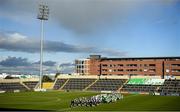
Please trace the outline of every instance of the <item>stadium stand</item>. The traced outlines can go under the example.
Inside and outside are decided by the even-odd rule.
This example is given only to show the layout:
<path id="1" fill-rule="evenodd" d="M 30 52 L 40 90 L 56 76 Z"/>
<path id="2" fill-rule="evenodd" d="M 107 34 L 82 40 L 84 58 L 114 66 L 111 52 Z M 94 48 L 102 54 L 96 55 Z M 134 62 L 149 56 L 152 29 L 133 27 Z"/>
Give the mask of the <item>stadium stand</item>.
<path id="1" fill-rule="evenodd" d="M 110 77 L 100 76 L 102 77 L 94 76 L 59 76 L 55 81 L 54 83 L 43 83 L 43 88 L 47 89 L 64 90 L 69 90 L 98 91 L 118 91 L 128 93 L 143 93 L 147 94 L 148 93 L 155 93 L 161 95 L 173 95 L 180 96 L 180 79 L 170 79 L 150 78 L 144 78 L 146 77 L 140 78 L 132 78 L 128 80 L 127 78 L 120 77 L 116 77 L 112 76 Z M 39 83 L 38 82 L 39 78 L 35 79 L 6 79 L 0 80 L 0 91 L 3 92 L 3 91 L 8 92 L 22 91 L 33 90 L 34 88 L 38 88 Z"/>
<path id="2" fill-rule="evenodd" d="M 42 88 L 43 87 L 45 89 L 52 89 L 53 85 L 53 83 L 51 82 L 43 82 Z"/>
<path id="3" fill-rule="evenodd" d="M 153 79 L 147 78 L 149 79 L 145 78 L 133 78 L 135 79 L 130 79 L 127 84 L 131 84 L 144 85 L 162 85 L 164 83 L 164 79 Z"/>
<path id="4" fill-rule="evenodd" d="M 69 79 L 57 79 L 54 85 L 53 89 L 57 90 L 61 88 L 61 86 Z"/>
<path id="5" fill-rule="evenodd" d="M 163 85 L 165 80 L 163 79 L 146 79 L 144 83 L 144 84 L 151 85 Z"/>
<path id="6" fill-rule="evenodd" d="M 136 78 L 134 79 L 130 79 L 127 84 L 145 84 L 145 80 L 147 79 L 141 78 Z"/>
<path id="7" fill-rule="evenodd" d="M 132 84 L 134 85 L 127 84 L 125 85 L 124 85 L 122 89 L 121 90 L 121 91 L 134 92 L 149 92 L 147 93 L 151 92 L 155 92 L 157 88 L 157 86 L 153 85 L 138 85 Z"/>
<path id="8" fill-rule="evenodd" d="M 152 79 L 140 78 L 137 78 L 133 79 L 129 79 L 128 83 L 123 86 L 121 90 L 121 91 L 130 92 L 149 92 L 147 93 L 152 92 L 156 92 L 158 90 L 159 86 L 163 85 L 164 81 L 164 79 Z"/>
<path id="9" fill-rule="evenodd" d="M 127 79 L 99 79 L 99 80 L 87 89 L 87 90 L 98 91 L 115 91 L 119 89 L 124 83 L 126 80 Z"/>
<path id="10" fill-rule="evenodd" d="M 16 90 L 24 91 L 28 89 L 22 85 L 18 82 L 13 82 L 11 83 L 0 83 L 0 89 L 1 91 L 12 92 Z"/>
<path id="11" fill-rule="evenodd" d="M 159 91 L 161 95 L 173 95 L 180 96 L 180 80 L 172 79 L 167 79 L 166 81 L 165 79 L 164 85 L 161 86 L 158 91 Z"/>
<path id="12" fill-rule="evenodd" d="M 25 81 L 27 82 L 22 82 L 27 86 L 31 89 L 31 90 L 35 88 L 38 83 L 38 81 Z"/>
<path id="13" fill-rule="evenodd" d="M 69 79 L 69 80 L 62 89 L 65 90 L 81 90 L 85 89 L 85 88 L 96 80 L 96 79 L 82 78 L 73 78 Z"/>

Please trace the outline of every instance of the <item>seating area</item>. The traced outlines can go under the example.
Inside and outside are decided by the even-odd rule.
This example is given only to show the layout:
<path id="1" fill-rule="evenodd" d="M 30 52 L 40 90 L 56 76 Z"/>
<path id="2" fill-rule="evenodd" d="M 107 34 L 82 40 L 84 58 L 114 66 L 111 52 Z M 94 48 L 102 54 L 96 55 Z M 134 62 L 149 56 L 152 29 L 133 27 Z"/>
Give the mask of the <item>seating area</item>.
<path id="1" fill-rule="evenodd" d="M 136 85 L 141 84 L 145 84 L 145 80 L 147 79 L 141 78 L 137 78 L 133 79 L 130 79 L 127 84 L 133 84 L 131 85 L 135 84 Z"/>
<path id="2" fill-rule="evenodd" d="M 146 79 L 145 84 L 146 85 L 163 85 L 165 80 L 166 79 Z"/>
<path id="3" fill-rule="evenodd" d="M 180 79 L 163 79 L 143 78 L 139 78 L 123 79 L 107 78 L 105 77 L 100 79 L 96 77 L 95 78 L 85 77 L 72 77 L 74 78 L 69 77 L 65 78 L 64 77 L 62 78 L 57 78 L 55 83 L 51 82 L 43 82 L 42 86 L 43 86 L 44 89 L 52 89 L 59 90 L 57 89 L 66 90 L 78 90 L 97 91 L 118 91 L 127 93 L 156 93 L 162 95 L 173 95 L 180 96 Z M 1 80 L 0 85 L 0 91 L 12 92 L 19 91 L 24 91 L 29 90 L 29 87 L 32 91 L 38 84 L 38 80 L 17 80 L 12 79 L 14 80 Z"/>
<path id="4" fill-rule="evenodd" d="M 0 83 L 0 91 L 12 92 L 16 90 L 24 91 L 28 89 L 26 88 L 18 82 L 13 82 L 11 83 Z"/>
<path id="5" fill-rule="evenodd" d="M 38 81 L 25 81 L 27 82 L 22 82 L 27 86 L 31 89 L 31 90 L 35 88 L 38 83 Z"/>
<path id="6" fill-rule="evenodd" d="M 180 96 L 180 80 L 172 79 L 167 79 L 169 80 L 165 80 L 164 85 L 163 85 L 159 88 L 158 93 L 159 91 L 161 95 L 176 95 Z"/>
<path id="7" fill-rule="evenodd" d="M 45 89 L 52 89 L 53 83 L 54 82 L 43 82 L 42 87 Z"/>
<path id="8" fill-rule="evenodd" d="M 122 89 L 121 90 L 121 91 L 126 92 L 156 92 L 158 89 L 158 87 L 164 84 L 164 79 L 153 79 L 139 78 L 135 78 L 133 79 L 129 79 L 128 83 L 124 85 Z"/>
<path id="9" fill-rule="evenodd" d="M 155 92 L 156 91 L 158 86 L 154 85 L 138 85 L 132 84 L 134 85 L 130 84 L 126 84 L 126 86 L 125 84 L 121 90 L 121 91 L 125 92 L 123 91 L 128 92 Z"/>
<path id="10" fill-rule="evenodd" d="M 69 79 L 57 79 L 57 80 L 54 85 L 53 89 L 57 90 L 61 88 L 61 86 Z"/>
<path id="11" fill-rule="evenodd" d="M 90 79 L 86 78 L 88 79 L 82 78 L 73 78 L 69 79 L 69 80 L 62 89 L 67 90 L 81 90 L 85 89 L 88 85 L 92 84 L 96 79 Z"/>
<path id="12" fill-rule="evenodd" d="M 88 90 L 95 91 L 115 91 L 119 89 L 126 81 L 126 79 L 100 79 L 89 88 L 88 89 Z"/>
<path id="13" fill-rule="evenodd" d="M 139 85 L 163 85 L 164 81 L 164 79 L 153 79 L 139 78 L 135 78 L 133 79 L 129 79 L 128 83 L 126 84 L 131 84 L 134 85 L 132 84 Z"/>

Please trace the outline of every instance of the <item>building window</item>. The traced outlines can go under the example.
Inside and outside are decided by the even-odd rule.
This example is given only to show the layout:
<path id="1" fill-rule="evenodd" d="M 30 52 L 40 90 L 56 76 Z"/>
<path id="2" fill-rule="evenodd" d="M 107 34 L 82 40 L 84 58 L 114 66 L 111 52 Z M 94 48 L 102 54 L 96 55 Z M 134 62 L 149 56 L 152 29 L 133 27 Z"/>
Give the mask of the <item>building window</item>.
<path id="1" fill-rule="evenodd" d="M 150 67 L 155 67 L 157 65 L 153 64 L 149 64 Z"/>
<path id="2" fill-rule="evenodd" d="M 109 70 L 105 69 L 102 69 L 103 72 L 107 72 Z"/>
<path id="3" fill-rule="evenodd" d="M 172 67 L 179 67 L 180 65 L 180 64 L 172 64 Z"/>
<path id="4" fill-rule="evenodd" d="M 156 76 L 156 74 L 149 74 L 149 76 Z"/>
<path id="5" fill-rule="evenodd" d="M 136 64 L 128 64 L 125 66 L 132 67 L 136 67 L 138 65 Z"/>
<path id="6" fill-rule="evenodd" d="M 123 67 L 123 64 L 118 64 L 118 67 Z"/>
<path id="7" fill-rule="evenodd" d="M 109 72 L 112 72 L 112 69 L 109 69 Z"/>
<path id="8" fill-rule="evenodd" d="M 128 69 L 125 71 L 131 71 L 132 72 L 133 71 L 137 71 L 137 69 Z"/>
<path id="9" fill-rule="evenodd" d="M 149 70 L 145 69 L 144 68 L 144 72 L 147 72 Z"/>
<path id="10" fill-rule="evenodd" d="M 123 71 L 123 69 L 118 69 L 118 71 Z"/>
<path id="11" fill-rule="evenodd" d="M 156 69 L 149 69 L 149 72 L 156 72 Z"/>
<path id="12" fill-rule="evenodd" d="M 180 69 L 172 69 L 172 72 L 180 72 Z"/>
<path id="13" fill-rule="evenodd" d="M 129 76 L 139 76 L 136 74 L 129 74 Z"/>
<path id="14" fill-rule="evenodd" d="M 101 65 L 104 67 L 105 67 L 109 66 L 106 64 Z"/>

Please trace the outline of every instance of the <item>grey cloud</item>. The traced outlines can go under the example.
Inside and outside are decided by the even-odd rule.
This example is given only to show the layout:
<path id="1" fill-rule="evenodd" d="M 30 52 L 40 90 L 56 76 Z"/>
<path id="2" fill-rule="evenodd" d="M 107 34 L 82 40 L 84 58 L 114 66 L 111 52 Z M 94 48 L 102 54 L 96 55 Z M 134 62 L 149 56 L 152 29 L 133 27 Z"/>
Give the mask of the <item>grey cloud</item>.
<path id="1" fill-rule="evenodd" d="M 75 66 L 75 64 L 73 63 L 63 63 L 59 65 L 60 67 L 67 66 Z"/>
<path id="2" fill-rule="evenodd" d="M 27 37 L 17 33 L 12 33 L 14 34 L 3 34 L 1 35 L 0 33 L 0 49 L 2 49 L 12 51 L 18 51 L 22 52 L 35 53 L 39 52 L 40 47 L 39 44 L 39 40 L 34 39 L 30 38 L 27 38 Z M 47 41 L 44 42 L 44 47 L 45 51 L 50 52 L 87 52 L 85 51 L 92 48 L 86 47 L 78 46 L 62 43 L 64 42 Z"/>
<path id="3" fill-rule="evenodd" d="M 69 29 L 79 34 L 85 34 L 97 31 L 102 28 L 106 27 L 107 28 L 111 25 L 115 25 L 120 23 L 125 20 L 126 16 L 132 11 L 137 8 L 145 4 L 160 4 L 164 5 L 171 4 L 178 2 L 178 0 L 44 0 L 44 2 L 48 4 L 50 8 L 50 19 L 57 21 L 57 22 L 65 28 Z M 12 16 L 16 19 L 20 19 L 20 16 L 31 18 L 31 19 L 36 17 L 37 13 L 39 0 L 1 0 L 0 9 L 1 9 L 0 14 L 0 15 L 12 17 Z M 156 12 L 158 16 L 159 15 L 158 11 Z"/>
<path id="4" fill-rule="evenodd" d="M 55 66 L 56 64 L 56 62 L 52 61 L 47 61 L 43 62 L 43 65 L 46 66 Z M 40 64 L 40 61 L 36 62 L 32 64 Z"/>
<path id="5" fill-rule="evenodd" d="M 27 58 L 17 57 L 10 57 L 9 55 L 9 57 L 1 61 L 0 60 L 0 65 L 6 67 L 14 67 L 21 66 L 21 67 L 25 66 L 30 67 L 28 66 L 33 66 L 40 63 L 38 60 L 38 62 L 34 62 L 33 64 L 33 62 L 29 62 Z M 50 61 L 44 61 L 43 64 L 45 66 L 55 66 L 56 62 L 52 61 L 48 60 Z"/>
<path id="6" fill-rule="evenodd" d="M 18 33 L 4 33 L 0 32 L 0 49 L 10 51 L 32 53 L 38 53 L 40 49 L 39 40 L 38 40 L 31 38 L 25 36 Z M 47 52 L 58 52 L 75 53 L 96 53 L 109 55 L 116 56 L 124 56 L 128 53 L 125 52 L 117 51 L 109 49 L 102 49 L 90 46 L 86 46 L 74 45 L 63 43 L 64 42 L 52 41 L 46 40 L 44 43 L 44 50 Z"/>
<path id="7" fill-rule="evenodd" d="M 7 57 L 7 58 L 1 61 L 0 62 L 0 72 L 13 73 L 34 73 L 38 74 L 39 72 L 39 62 L 32 62 L 28 61 L 28 59 L 27 58 L 17 57 Z M 44 61 L 43 64 L 44 65 L 43 68 L 44 73 L 54 73 L 56 72 L 56 68 L 55 66 L 56 62 L 52 61 Z"/>
<path id="8" fill-rule="evenodd" d="M 29 61 L 25 58 L 18 57 L 20 58 L 13 57 L 9 57 L 6 59 L 1 61 L 0 64 L 1 65 L 6 67 L 10 67 L 23 66 L 30 66 L 31 64 L 32 63 L 28 62 Z"/>
<path id="9" fill-rule="evenodd" d="M 47 61 L 43 63 L 45 66 L 55 66 L 56 62 L 52 61 Z"/>
<path id="10" fill-rule="evenodd" d="M 123 51 L 125 52 L 119 52 L 118 50 L 108 49 L 103 49 L 103 50 L 99 52 L 99 53 L 103 52 L 107 54 L 105 55 L 112 56 L 127 56 L 128 54 L 128 52 Z"/>
<path id="11" fill-rule="evenodd" d="M 62 63 L 59 65 L 58 72 L 69 74 L 74 72 L 75 70 L 75 64 L 73 63 Z"/>

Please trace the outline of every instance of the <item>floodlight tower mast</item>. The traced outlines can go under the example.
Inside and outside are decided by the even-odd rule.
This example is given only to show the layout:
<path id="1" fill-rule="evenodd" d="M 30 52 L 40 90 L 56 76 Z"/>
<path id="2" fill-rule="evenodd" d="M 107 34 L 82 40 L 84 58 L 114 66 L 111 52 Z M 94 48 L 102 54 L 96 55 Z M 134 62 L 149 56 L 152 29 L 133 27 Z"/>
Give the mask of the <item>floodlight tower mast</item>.
<path id="1" fill-rule="evenodd" d="M 48 20 L 49 13 L 49 9 L 47 5 L 40 4 L 39 7 L 38 17 L 37 17 L 41 22 L 41 34 L 40 49 L 40 69 L 39 84 L 39 89 L 42 89 L 42 83 L 43 69 L 43 51 L 44 37 L 44 20 Z"/>

